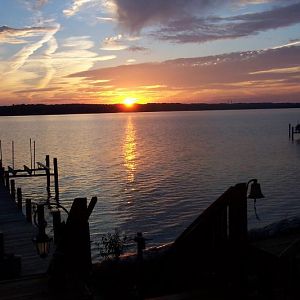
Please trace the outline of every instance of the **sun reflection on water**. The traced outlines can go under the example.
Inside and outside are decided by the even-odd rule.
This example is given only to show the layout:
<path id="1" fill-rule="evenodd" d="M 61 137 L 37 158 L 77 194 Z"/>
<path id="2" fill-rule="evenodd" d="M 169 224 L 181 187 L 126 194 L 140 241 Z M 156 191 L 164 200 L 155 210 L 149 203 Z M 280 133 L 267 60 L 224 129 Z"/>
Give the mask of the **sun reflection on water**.
<path id="1" fill-rule="evenodd" d="M 136 161 L 137 149 L 136 151 L 137 146 L 136 141 L 136 133 L 134 125 L 130 116 L 127 121 L 124 143 L 123 147 L 124 165 L 126 169 L 127 177 L 127 183 L 134 183 L 137 164 Z"/>

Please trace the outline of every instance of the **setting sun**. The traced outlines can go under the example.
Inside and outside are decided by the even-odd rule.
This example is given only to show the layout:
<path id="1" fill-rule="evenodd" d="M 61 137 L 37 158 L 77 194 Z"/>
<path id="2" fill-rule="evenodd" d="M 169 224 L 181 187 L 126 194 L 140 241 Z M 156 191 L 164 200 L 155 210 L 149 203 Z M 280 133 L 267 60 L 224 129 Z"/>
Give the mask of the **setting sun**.
<path id="1" fill-rule="evenodd" d="M 137 100 L 138 99 L 129 97 L 124 99 L 123 103 L 125 106 L 130 107 L 134 105 L 136 102 Z"/>

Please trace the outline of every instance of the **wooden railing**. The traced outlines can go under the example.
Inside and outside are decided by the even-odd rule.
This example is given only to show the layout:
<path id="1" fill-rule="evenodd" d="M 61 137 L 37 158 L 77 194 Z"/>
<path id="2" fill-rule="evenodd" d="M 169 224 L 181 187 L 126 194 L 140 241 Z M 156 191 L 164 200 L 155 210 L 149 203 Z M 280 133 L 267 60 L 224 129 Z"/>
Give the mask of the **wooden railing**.
<path id="1" fill-rule="evenodd" d="M 186 250 L 186 252 L 203 251 L 208 252 L 217 250 L 226 245 L 235 244 L 242 244 L 247 241 L 247 183 L 242 183 L 231 187 L 224 193 L 213 203 L 205 210 L 201 214 L 175 241 L 174 248 L 177 249 Z"/>

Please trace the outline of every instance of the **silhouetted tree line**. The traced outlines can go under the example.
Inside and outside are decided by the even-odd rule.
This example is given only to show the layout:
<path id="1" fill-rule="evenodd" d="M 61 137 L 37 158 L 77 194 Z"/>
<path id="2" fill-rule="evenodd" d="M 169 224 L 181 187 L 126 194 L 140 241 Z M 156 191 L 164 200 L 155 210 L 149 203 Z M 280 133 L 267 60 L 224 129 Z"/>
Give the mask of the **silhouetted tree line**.
<path id="1" fill-rule="evenodd" d="M 232 110 L 255 109 L 269 109 L 292 108 L 300 108 L 300 103 L 235 103 L 203 104 L 198 103 L 196 104 L 170 103 L 149 103 L 147 104 L 136 104 L 131 107 L 127 107 L 121 104 L 58 104 L 54 105 L 34 104 L 26 104 L 7 106 L 0 106 L 0 115 L 5 116 L 30 115 L 49 115 L 72 114 L 108 113 L 129 112 L 148 112 L 171 111 L 188 111 L 211 110 Z"/>

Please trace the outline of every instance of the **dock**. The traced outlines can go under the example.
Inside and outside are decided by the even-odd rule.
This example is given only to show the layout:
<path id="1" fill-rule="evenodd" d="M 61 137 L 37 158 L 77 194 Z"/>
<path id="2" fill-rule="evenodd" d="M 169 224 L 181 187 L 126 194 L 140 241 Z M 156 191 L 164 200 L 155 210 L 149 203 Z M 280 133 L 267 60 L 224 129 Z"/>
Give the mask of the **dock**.
<path id="1" fill-rule="evenodd" d="M 21 210 L 18 209 L 10 194 L 4 185 L 0 182 L 0 232 L 3 233 L 4 245 L 4 255 L 15 255 L 21 259 L 21 271 L 20 276 L 27 276 L 37 274 L 46 273 L 49 262 L 48 259 L 42 259 L 38 256 L 32 239 L 37 234 L 37 229 L 30 223 L 26 221 L 26 219 Z"/>

